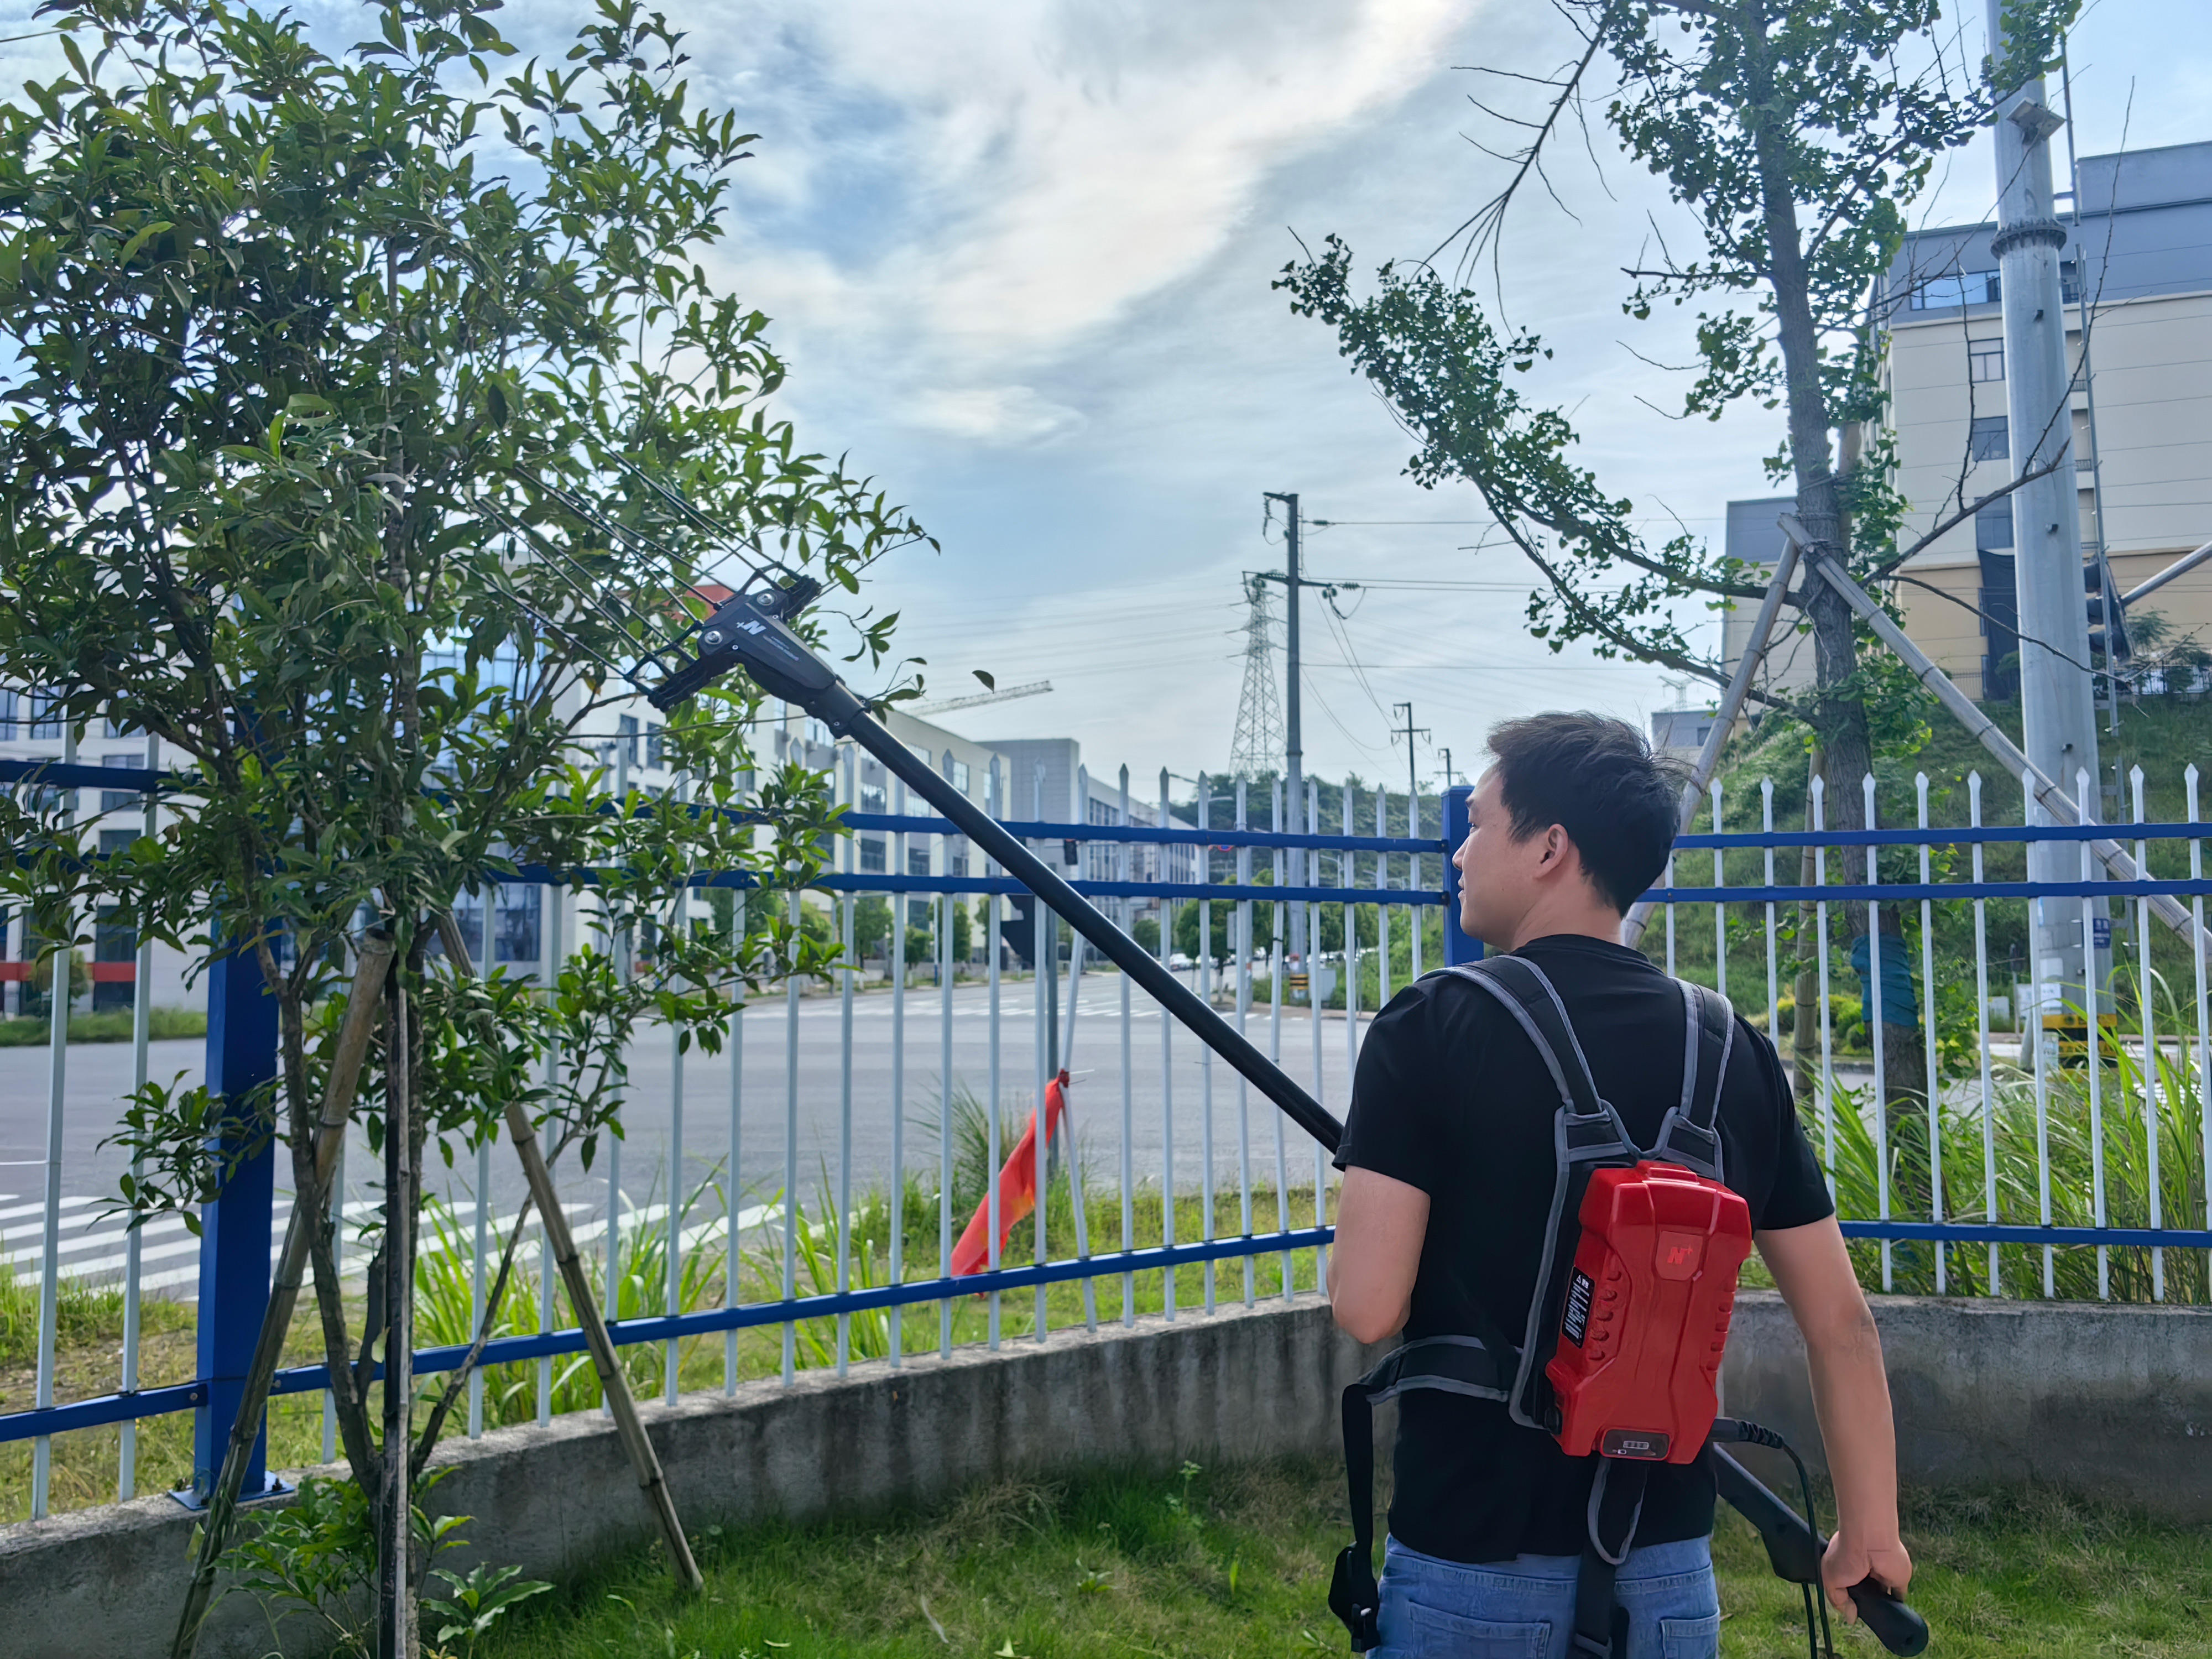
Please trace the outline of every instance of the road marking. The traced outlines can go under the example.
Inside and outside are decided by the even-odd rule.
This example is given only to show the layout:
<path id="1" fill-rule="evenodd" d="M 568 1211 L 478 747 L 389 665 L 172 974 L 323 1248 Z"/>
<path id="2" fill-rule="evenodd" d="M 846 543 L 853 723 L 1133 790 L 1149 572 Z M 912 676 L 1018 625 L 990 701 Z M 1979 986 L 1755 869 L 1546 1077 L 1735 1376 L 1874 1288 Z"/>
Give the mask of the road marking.
<path id="1" fill-rule="evenodd" d="M 0 1223 L 16 1218 L 42 1214 L 46 1207 L 45 1202 L 23 1205 L 0 1211 Z M 64 1196 L 59 1201 L 59 1206 L 65 1210 L 94 1204 L 101 1200 L 88 1197 Z"/>

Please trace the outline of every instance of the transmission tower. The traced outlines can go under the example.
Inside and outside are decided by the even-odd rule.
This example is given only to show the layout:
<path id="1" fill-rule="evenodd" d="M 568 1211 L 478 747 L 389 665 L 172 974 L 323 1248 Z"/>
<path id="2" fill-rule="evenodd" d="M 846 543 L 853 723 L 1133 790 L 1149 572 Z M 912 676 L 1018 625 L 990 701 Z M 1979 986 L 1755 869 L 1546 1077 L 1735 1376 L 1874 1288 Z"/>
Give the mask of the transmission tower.
<path id="1" fill-rule="evenodd" d="M 1273 658 L 1273 621 L 1267 583 L 1259 576 L 1247 576 L 1246 586 L 1249 604 L 1244 673 L 1229 766 L 1233 775 L 1249 777 L 1275 772 L 1285 752 L 1285 731 Z"/>

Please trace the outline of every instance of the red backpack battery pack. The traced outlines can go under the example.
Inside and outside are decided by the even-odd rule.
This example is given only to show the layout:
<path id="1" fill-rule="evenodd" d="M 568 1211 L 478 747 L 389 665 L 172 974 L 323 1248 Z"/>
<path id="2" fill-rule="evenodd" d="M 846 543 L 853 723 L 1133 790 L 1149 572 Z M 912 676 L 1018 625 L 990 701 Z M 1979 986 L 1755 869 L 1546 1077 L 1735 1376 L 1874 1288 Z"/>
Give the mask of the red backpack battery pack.
<path id="1" fill-rule="evenodd" d="M 1545 1368 L 1559 1415 L 1555 1436 L 1566 1453 L 1687 1464 L 1700 1455 L 1717 1413 L 1717 1379 L 1728 1335 L 1739 1273 L 1753 1243 L 1747 1206 L 1738 1194 L 1679 1165 L 1648 1161 L 1593 1172 L 1579 1208 L 1580 1232 L 1554 1352 Z"/>

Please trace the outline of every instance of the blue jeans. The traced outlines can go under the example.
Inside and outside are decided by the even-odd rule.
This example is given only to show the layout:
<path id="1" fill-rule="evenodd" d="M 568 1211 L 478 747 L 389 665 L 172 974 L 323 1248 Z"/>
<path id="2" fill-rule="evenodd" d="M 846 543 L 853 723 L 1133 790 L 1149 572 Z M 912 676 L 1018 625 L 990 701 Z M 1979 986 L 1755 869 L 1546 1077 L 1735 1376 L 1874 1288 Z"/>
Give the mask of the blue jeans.
<path id="1" fill-rule="evenodd" d="M 1370 1659 L 1565 1659 L 1572 1635 L 1574 1596 L 1580 1557 L 1522 1555 L 1510 1562 L 1473 1565 L 1442 1560 L 1407 1549 L 1393 1538 L 1387 1540 L 1378 1615 L 1382 1642 Z M 1708 1537 L 1633 1548 L 1617 1573 L 1616 1596 L 1630 1619 L 1626 1651 L 1615 1659 L 1717 1659 L 1720 1615 Z"/>

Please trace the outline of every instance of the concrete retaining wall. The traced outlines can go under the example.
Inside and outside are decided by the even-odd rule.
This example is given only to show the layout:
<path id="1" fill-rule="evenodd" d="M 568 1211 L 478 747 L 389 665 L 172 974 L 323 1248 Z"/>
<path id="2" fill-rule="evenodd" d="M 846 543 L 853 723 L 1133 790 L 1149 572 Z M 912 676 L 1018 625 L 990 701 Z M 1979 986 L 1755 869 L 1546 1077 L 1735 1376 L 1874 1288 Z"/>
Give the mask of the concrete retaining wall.
<path id="1" fill-rule="evenodd" d="M 1374 1357 L 1341 1335 L 1312 1297 L 1299 1304 L 1055 1336 L 1051 1343 L 857 1368 L 844 1382 L 824 1371 L 643 1411 L 688 1525 L 813 1516 L 898 1502 L 926 1501 L 976 1482 L 1110 1463 L 1151 1465 L 1334 1451 L 1338 1391 Z M 2048 1483 L 2185 1519 L 2212 1522 L 2212 1310 L 1877 1298 L 1908 1482 L 1957 1485 Z M 191 1517 L 163 1496 L 0 1530 L 0 1649 L 15 1659 L 124 1659 L 162 1649 L 184 1585 Z M 594 1413 L 450 1443 L 439 1455 L 454 1471 L 436 1492 L 440 1509 L 475 1517 L 466 1530 L 477 1555 L 554 1577 L 652 1536 L 649 1522 L 609 1424 Z M 1778 1428 L 1818 1461 L 1801 1345 L 1778 1297 L 1753 1292 L 1741 1297 L 1724 1379 L 1728 1408 Z M 236 1597 L 220 1607 L 201 1651 L 214 1659 L 257 1659 L 278 1644 L 250 1601 Z"/>
<path id="2" fill-rule="evenodd" d="M 2189 1522 L 2212 1522 L 2212 1309 L 1881 1297 L 1872 1298 L 1890 1379 L 1904 1480 L 1925 1486 L 2046 1485 Z M 1741 1297 L 1723 1377 L 1728 1409 L 1777 1428 L 1817 1466 L 1822 1464 L 1800 1338 L 1778 1295 L 1766 1291 Z"/>
<path id="3" fill-rule="evenodd" d="M 1372 1362 L 1310 1295 L 1302 1303 L 1054 1335 L 1048 1346 L 1011 1341 L 998 1356 L 980 1350 L 855 1368 L 845 1381 L 827 1371 L 803 1372 L 790 1389 L 773 1381 L 641 1410 L 687 1526 L 814 1516 L 902 1501 L 925 1501 L 978 1482 L 1115 1462 L 1171 1469 L 1181 1462 L 1323 1452 L 1336 1442 L 1338 1391 Z M 191 1516 L 167 1496 L 0 1528 L 0 1651 L 13 1659 L 132 1659 L 165 1650 L 185 1583 Z M 434 1493 L 441 1513 L 470 1515 L 468 1556 L 523 1566 L 531 1576 L 556 1577 L 655 1534 L 610 1423 L 595 1413 L 447 1443 L 436 1460 L 453 1469 Z M 210 1659 L 259 1659 L 279 1640 L 246 1596 L 219 1604 L 199 1650 Z M 287 1647 L 307 1651 L 308 1632 L 283 1632 Z"/>

